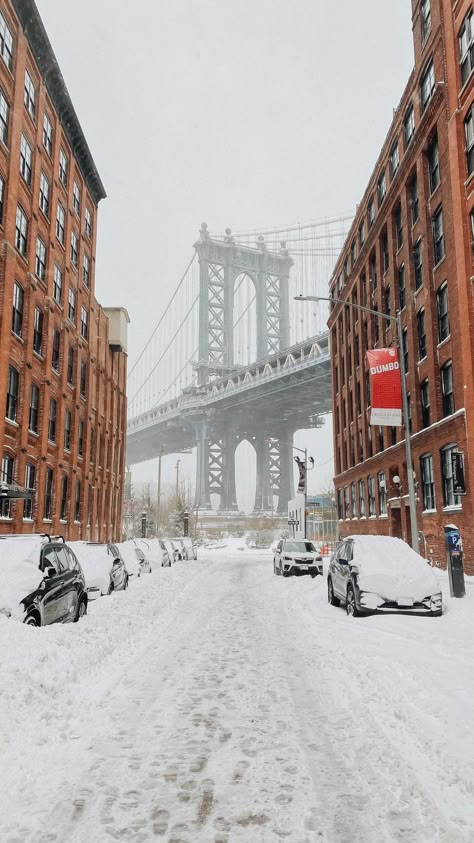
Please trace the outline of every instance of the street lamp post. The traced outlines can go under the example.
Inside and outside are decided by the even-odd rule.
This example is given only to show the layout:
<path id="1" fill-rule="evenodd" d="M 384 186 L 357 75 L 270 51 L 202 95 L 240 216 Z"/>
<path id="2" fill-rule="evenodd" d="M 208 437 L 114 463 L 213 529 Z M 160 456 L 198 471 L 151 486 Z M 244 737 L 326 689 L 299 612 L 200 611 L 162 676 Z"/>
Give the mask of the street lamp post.
<path id="1" fill-rule="evenodd" d="M 305 296 L 301 295 L 294 297 L 296 301 L 325 301 L 339 303 L 347 307 L 363 311 L 385 319 L 390 322 L 396 324 L 399 349 L 399 361 L 401 378 L 403 417 L 405 432 L 405 445 L 407 468 L 409 503 L 412 537 L 412 547 L 419 554 L 419 538 L 417 526 L 416 497 L 413 473 L 411 446 L 411 437 L 409 427 L 408 398 L 406 386 L 406 378 L 405 363 L 403 355 L 403 337 L 400 310 L 395 317 L 342 299 L 319 296 Z"/>
<path id="2" fill-rule="evenodd" d="M 179 497 L 179 466 L 181 461 L 182 460 L 178 459 L 176 465 L 176 498 L 178 501 Z"/>

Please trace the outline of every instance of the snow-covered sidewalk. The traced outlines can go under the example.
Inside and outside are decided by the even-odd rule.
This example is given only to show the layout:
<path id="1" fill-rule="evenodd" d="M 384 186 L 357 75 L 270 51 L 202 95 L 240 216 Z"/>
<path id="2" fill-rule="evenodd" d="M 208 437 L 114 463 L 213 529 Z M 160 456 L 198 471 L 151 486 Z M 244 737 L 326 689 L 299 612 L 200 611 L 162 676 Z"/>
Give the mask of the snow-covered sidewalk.
<path id="1" fill-rule="evenodd" d="M 157 571 L 133 583 L 129 591 L 98 600 L 79 624 L 37 630 L 0 618 L 1 674 L 0 702 L 1 742 L 0 840 L 4 843 L 99 843 L 110 840 L 144 843 L 160 839 L 170 843 L 262 843 L 283 840 L 293 843 L 372 841 L 472 841 L 474 837 L 474 677 L 472 647 L 474 627 L 474 584 L 469 582 L 466 600 L 447 600 L 446 614 L 440 619 L 389 616 L 353 619 L 326 603 L 326 580 L 274 578 L 270 555 L 223 548 L 196 561 Z"/>

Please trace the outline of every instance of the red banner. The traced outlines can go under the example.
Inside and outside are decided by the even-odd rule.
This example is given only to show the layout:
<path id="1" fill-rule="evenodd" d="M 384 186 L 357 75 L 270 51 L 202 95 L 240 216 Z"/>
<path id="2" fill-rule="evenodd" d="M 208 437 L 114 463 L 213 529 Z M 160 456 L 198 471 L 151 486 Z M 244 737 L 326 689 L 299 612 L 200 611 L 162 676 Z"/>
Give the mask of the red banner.
<path id="1" fill-rule="evenodd" d="M 386 348 L 377 350 L 371 350 L 366 353 L 370 376 L 371 402 L 371 412 L 370 425 L 402 426 L 402 402 L 400 369 L 397 348 Z"/>

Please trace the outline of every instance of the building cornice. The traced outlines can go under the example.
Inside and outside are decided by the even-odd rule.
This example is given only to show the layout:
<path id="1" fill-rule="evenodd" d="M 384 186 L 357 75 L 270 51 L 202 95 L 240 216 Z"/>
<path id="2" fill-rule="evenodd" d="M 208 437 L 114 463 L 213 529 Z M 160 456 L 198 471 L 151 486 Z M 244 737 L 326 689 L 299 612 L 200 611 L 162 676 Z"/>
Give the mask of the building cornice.
<path id="1" fill-rule="evenodd" d="M 95 204 L 107 196 L 73 105 L 58 63 L 34 0 L 11 0 L 17 14 L 28 42 L 64 131 L 70 143 L 87 185 Z"/>

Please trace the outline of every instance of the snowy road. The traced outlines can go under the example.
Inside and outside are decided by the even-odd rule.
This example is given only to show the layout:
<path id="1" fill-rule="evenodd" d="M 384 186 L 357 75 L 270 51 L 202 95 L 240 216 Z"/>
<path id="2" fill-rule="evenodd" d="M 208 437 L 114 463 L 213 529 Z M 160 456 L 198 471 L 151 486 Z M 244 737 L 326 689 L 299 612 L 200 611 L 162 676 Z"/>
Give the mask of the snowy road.
<path id="1" fill-rule="evenodd" d="M 0 796 L 0 840 L 4 843 L 104 843 L 108 841 L 184 843 L 267 843 L 284 839 L 290 843 L 373 841 L 472 841 L 474 837 L 474 726 L 472 722 L 474 599 L 451 602 L 443 619 L 387 617 L 355 620 L 326 604 L 324 579 L 285 580 L 273 576 L 270 556 L 220 552 L 194 563 L 185 563 L 135 582 L 129 592 L 96 602 L 86 620 L 76 626 L 35 630 L 5 621 L 0 624 L 0 642 L 7 651 L 0 706 L 5 738 L 0 754 L 3 787 Z"/>

